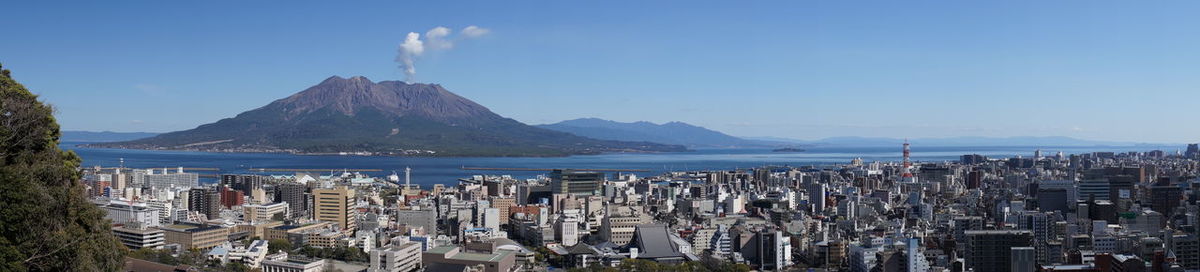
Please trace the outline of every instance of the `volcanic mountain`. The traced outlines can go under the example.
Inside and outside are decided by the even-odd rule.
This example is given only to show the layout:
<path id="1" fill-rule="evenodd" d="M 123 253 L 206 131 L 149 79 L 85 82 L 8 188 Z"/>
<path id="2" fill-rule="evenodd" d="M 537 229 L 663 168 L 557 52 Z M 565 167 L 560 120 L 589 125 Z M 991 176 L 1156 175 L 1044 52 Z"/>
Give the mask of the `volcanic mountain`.
<path id="1" fill-rule="evenodd" d="M 413 84 L 400 81 L 382 81 L 377 83 L 360 76 L 345 78 L 333 76 L 312 87 L 259 108 L 189 130 L 166 133 L 148 138 L 123 142 L 94 144 L 92 146 L 145 149 L 317 153 L 350 152 L 366 152 L 389 155 L 470 156 L 556 156 L 613 152 L 649 152 L 684 151 L 685 147 L 645 142 L 633 142 L 593 139 L 527 125 L 494 113 L 485 107 L 453 93 L 436 84 Z"/>

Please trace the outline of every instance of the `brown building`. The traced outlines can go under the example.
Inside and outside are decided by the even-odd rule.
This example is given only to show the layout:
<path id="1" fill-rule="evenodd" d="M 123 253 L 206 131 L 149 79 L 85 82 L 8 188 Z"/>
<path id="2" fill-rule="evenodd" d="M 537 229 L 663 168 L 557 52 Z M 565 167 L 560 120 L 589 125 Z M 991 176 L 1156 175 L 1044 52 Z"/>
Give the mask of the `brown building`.
<path id="1" fill-rule="evenodd" d="M 158 228 L 165 232 L 165 240 L 167 244 L 179 244 L 183 248 L 189 249 L 194 248 L 204 250 L 210 249 L 227 241 L 231 229 L 218 226 L 193 224 L 189 223 L 182 223 Z"/>
<path id="2" fill-rule="evenodd" d="M 355 194 L 354 190 L 344 186 L 340 186 L 335 188 L 323 188 L 313 189 L 313 203 L 314 207 L 313 214 L 316 220 L 334 223 L 346 231 L 353 231 L 356 227 L 357 212 L 354 207 L 355 203 Z"/>

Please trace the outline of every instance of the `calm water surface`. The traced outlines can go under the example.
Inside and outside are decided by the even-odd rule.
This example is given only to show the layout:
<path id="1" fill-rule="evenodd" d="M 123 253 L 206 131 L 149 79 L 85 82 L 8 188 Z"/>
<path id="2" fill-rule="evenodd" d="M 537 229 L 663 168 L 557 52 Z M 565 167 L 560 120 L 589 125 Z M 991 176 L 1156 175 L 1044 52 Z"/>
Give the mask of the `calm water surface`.
<path id="1" fill-rule="evenodd" d="M 375 176 L 383 176 L 395 171 L 402 173 L 405 167 L 412 167 L 413 183 L 427 188 L 433 184 L 455 184 L 457 179 L 482 174 L 533 177 L 545 173 L 521 171 L 482 171 L 462 170 L 461 167 L 538 168 L 610 168 L 651 170 L 653 174 L 669 171 L 747 168 L 768 165 L 785 165 L 796 166 L 847 163 L 854 158 L 862 158 L 865 162 L 901 160 L 901 147 L 809 147 L 806 152 L 792 153 L 773 152 L 769 149 L 703 149 L 690 152 L 651 154 L 613 154 L 544 158 L 426 158 L 347 156 L 316 156 L 281 154 L 196 152 L 192 151 L 155 151 L 76 147 L 79 143 L 63 143 L 62 148 L 73 150 L 82 157 L 84 166 L 117 166 L 123 157 L 126 167 L 140 168 L 167 167 L 218 168 L 224 173 L 250 173 L 250 168 L 327 169 L 351 168 L 364 169 L 383 169 L 383 172 L 366 173 Z M 1177 146 L 1106 146 L 1084 147 L 915 147 L 911 150 L 915 161 L 952 161 L 964 154 L 979 154 L 992 157 L 1032 156 L 1035 149 L 1041 148 L 1043 156 L 1052 156 L 1059 151 L 1069 154 L 1110 151 L 1115 152 L 1160 150 L 1172 153 L 1183 147 Z"/>

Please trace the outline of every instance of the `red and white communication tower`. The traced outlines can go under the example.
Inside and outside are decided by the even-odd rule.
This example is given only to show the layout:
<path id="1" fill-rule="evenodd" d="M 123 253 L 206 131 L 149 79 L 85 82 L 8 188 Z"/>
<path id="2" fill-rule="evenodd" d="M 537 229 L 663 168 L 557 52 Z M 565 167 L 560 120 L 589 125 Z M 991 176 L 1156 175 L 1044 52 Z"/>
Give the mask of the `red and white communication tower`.
<path id="1" fill-rule="evenodd" d="M 910 145 L 908 142 L 907 137 L 903 144 L 903 154 L 902 177 L 905 178 L 909 178 L 913 177 L 911 170 L 912 164 L 910 158 Z"/>

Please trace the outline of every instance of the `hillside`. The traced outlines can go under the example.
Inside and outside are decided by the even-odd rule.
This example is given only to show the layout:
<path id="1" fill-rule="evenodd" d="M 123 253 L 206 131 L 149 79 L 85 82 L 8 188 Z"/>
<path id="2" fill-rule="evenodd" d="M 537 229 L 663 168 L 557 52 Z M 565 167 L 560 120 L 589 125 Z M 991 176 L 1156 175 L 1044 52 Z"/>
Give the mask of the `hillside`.
<path id="1" fill-rule="evenodd" d="M 681 122 L 670 122 L 662 124 L 657 124 L 643 121 L 628 123 L 592 118 L 582 118 L 551 124 L 538 125 L 538 127 L 560 131 L 591 138 L 624 141 L 638 141 L 682 145 L 690 147 L 752 147 L 775 146 L 781 144 L 773 142 L 743 139 L 705 128 Z"/>
<path id="2" fill-rule="evenodd" d="M 166 133 L 149 138 L 124 142 L 93 144 L 100 147 L 251 152 L 335 153 L 340 152 L 367 152 L 382 155 L 443 156 L 561 156 L 575 154 L 594 154 L 610 152 L 666 152 L 687 150 L 682 146 L 652 143 L 600 140 L 530 126 L 494 113 L 485 107 L 455 94 L 436 84 L 412 84 L 399 81 L 372 82 L 364 77 L 345 78 L 333 76 L 312 87 L 259 108 L 189 130 Z"/>

